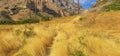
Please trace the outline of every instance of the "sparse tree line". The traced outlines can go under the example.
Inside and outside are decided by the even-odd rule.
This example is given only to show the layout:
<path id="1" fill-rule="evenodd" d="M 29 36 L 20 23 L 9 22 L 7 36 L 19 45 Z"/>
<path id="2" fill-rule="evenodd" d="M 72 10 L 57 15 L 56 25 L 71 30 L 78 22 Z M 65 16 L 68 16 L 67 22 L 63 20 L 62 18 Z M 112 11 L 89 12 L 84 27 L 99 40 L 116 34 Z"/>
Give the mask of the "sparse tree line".
<path id="1" fill-rule="evenodd" d="M 4 20 L 0 20 L 0 25 L 11 25 L 20 24 L 24 24 L 35 23 L 39 23 L 41 21 L 50 21 L 50 17 L 48 16 L 43 16 L 40 18 L 33 18 L 23 19 L 16 21 L 10 20 L 8 19 Z"/>

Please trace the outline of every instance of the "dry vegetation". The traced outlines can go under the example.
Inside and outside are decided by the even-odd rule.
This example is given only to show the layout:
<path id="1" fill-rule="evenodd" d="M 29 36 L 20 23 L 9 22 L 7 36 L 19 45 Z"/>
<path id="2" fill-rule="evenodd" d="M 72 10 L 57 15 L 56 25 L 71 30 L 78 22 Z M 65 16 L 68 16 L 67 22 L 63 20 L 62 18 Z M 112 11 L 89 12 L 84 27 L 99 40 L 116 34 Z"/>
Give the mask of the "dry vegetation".
<path id="1" fill-rule="evenodd" d="M 119 27 L 120 21 L 120 11 L 115 11 L 117 12 L 112 11 L 111 12 L 95 13 L 87 13 L 80 15 L 72 16 L 68 17 L 64 17 L 60 19 L 57 19 L 45 22 L 38 23 L 34 24 L 18 25 L 0 25 L 0 56 L 120 56 L 120 25 Z"/>

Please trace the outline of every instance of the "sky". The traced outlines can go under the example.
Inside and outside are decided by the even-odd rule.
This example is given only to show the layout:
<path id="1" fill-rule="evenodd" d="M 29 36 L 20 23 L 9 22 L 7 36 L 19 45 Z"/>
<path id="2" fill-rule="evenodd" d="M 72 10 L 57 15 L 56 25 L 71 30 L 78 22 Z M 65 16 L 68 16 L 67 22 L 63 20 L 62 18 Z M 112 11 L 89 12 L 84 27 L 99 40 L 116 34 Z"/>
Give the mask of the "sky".
<path id="1" fill-rule="evenodd" d="M 80 7 L 81 5 L 83 9 L 88 9 L 92 7 L 92 5 L 93 7 L 96 2 L 96 0 L 80 0 L 79 4 L 80 2 Z M 78 3 L 77 0 L 73 0 L 77 3 Z"/>

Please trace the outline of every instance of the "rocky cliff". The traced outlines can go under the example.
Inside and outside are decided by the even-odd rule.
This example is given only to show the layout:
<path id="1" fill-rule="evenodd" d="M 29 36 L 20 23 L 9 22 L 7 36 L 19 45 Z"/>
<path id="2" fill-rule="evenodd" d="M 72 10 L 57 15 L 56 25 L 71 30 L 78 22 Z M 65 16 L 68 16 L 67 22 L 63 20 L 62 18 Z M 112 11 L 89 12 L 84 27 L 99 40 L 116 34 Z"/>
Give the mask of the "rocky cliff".
<path id="1" fill-rule="evenodd" d="M 73 0 L 68 0 L 70 1 L 66 0 L 18 0 L 20 1 L 16 0 L 0 0 L 0 9 L 1 7 L 0 12 L 0 18 L 2 19 L 6 19 L 4 18 L 9 19 L 17 20 L 25 17 L 26 18 L 30 17 L 27 15 L 31 14 L 32 16 L 31 17 L 36 14 L 37 15 L 45 15 L 43 14 L 52 16 L 57 17 L 70 15 L 70 13 L 76 12 L 77 6 L 76 2 L 75 4 Z"/>
<path id="2" fill-rule="evenodd" d="M 67 16 L 71 14 L 73 14 L 78 12 L 78 5 L 74 2 L 74 0 L 0 0 L 0 19 L 11 19 L 11 20 L 19 20 L 19 19 L 31 18 L 31 17 L 35 17 L 35 15 L 40 16 L 42 15 L 43 16 L 43 15 L 51 16 L 51 17 L 61 17 L 61 16 Z M 92 7 L 89 11 L 91 12 L 98 12 L 101 11 L 103 9 L 103 7 L 105 7 L 105 10 L 110 8 L 109 7 L 111 8 L 111 6 L 108 7 L 105 7 L 105 6 L 107 6 L 111 4 L 116 5 L 112 7 L 112 8 L 117 7 L 119 9 L 119 2 L 115 3 L 112 2 L 115 1 L 115 0 L 97 0 L 97 2 L 94 7 Z M 84 11 L 84 10 L 82 10 L 82 8 L 80 7 L 81 10 Z M 116 0 L 117 2 L 118 0 Z M 118 6 L 116 6 L 117 4 Z"/>

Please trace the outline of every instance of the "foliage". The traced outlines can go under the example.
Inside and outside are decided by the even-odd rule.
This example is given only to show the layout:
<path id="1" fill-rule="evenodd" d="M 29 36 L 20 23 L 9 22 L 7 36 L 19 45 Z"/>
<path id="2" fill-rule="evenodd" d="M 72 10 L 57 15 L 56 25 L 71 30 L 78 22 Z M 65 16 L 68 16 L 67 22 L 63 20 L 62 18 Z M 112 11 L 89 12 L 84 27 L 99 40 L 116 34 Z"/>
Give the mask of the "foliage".
<path id="1" fill-rule="evenodd" d="M 25 30 L 23 33 L 24 36 L 27 37 L 31 37 L 37 34 L 33 31 L 33 28 L 28 28 L 28 30 Z"/>
<path id="2" fill-rule="evenodd" d="M 14 24 L 21 24 L 34 23 L 39 23 L 40 21 L 40 19 L 36 18 L 37 19 L 33 18 L 29 19 L 25 18 L 26 19 L 17 20 L 19 21 L 7 20 L 0 20 L 0 24 L 2 25 L 2 24 L 7 25 L 11 24 L 9 25 Z M 48 16 L 43 16 L 41 19 L 41 21 L 50 21 L 50 17 Z"/>
<path id="3" fill-rule="evenodd" d="M 85 54 L 81 51 L 77 51 L 71 56 L 85 56 Z"/>
<path id="4" fill-rule="evenodd" d="M 18 24 L 22 24 L 31 23 L 38 23 L 39 21 L 39 19 L 21 19 L 23 20 L 19 20 L 14 23 Z"/>
<path id="5" fill-rule="evenodd" d="M 30 37 L 35 35 L 36 34 L 32 31 L 24 31 L 24 36 L 26 37 Z"/>
<path id="6" fill-rule="evenodd" d="M 43 16 L 41 20 L 44 21 L 50 21 L 50 17 L 48 16 Z"/>
<path id="7" fill-rule="evenodd" d="M 21 24 L 34 23 L 39 23 L 39 19 L 23 19 L 21 20 L 16 21 L 8 20 L 0 20 L 0 22 L 1 26 L 2 24 L 7 25 L 17 24 Z"/>
<path id="8" fill-rule="evenodd" d="M 15 30 L 15 33 L 17 36 L 21 34 L 22 30 L 21 32 L 18 28 L 18 30 Z"/>
<path id="9" fill-rule="evenodd" d="M 83 21 L 87 18 L 82 17 L 78 19 L 81 21 Z"/>
<path id="10" fill-rule="evenodd" d="M 82 21 L 85 19 L 81 17 L 79 20 Z"/>
<path id="11" fill-rule="evenodd" d="M 5 24 L 6 25 L 11 24 L 15 24 L 15 22 L 11 20 L 0 20 L 0 25 Z"/>
<path id="12" fill-rule="evenodd" d="M 76 13 L 70 13 L 70 16 L 72 16 L 76 15 Z"/>
<path id="13" fill-rule="evenodd" d="M 79 44 L 81 45 L 80 49 L 75 51 L 72 55 L 73 56 L 86 56 L 86 54 L 85 54 L 83 49 L 88 45 L 85 43 L 85 35 L 83 35 L 78 38 L 79 40 Z"/>
<path id="14" fill-rule="evenodd" d="M 92 7 L 95 7 L 99 5 L 104 4 L 110 0 L 98 0 L 97 3 Z"/>
<path id="15" fill-rule="evenodd" d="M 117 11 L 115 10 L 120 10 L 120 0 L 116 0 L 111 4 L 109 5 L 104 7 L 102 11 L 107 11 L 113 10 Z"/>

